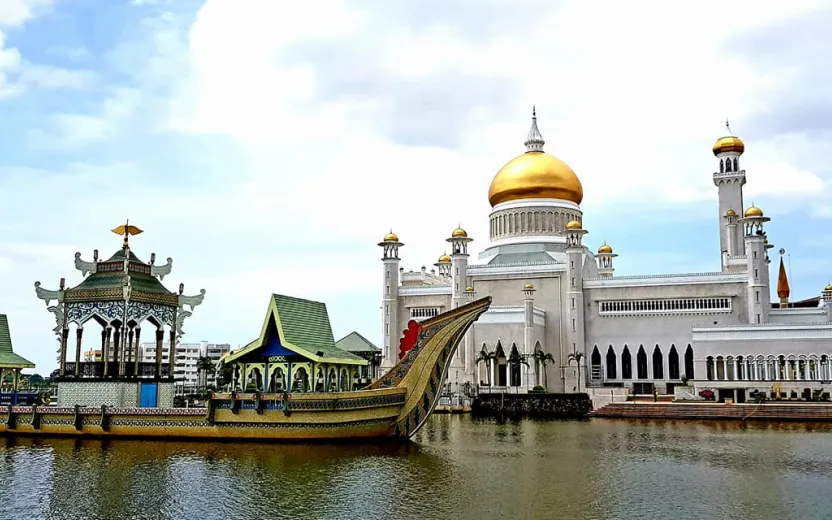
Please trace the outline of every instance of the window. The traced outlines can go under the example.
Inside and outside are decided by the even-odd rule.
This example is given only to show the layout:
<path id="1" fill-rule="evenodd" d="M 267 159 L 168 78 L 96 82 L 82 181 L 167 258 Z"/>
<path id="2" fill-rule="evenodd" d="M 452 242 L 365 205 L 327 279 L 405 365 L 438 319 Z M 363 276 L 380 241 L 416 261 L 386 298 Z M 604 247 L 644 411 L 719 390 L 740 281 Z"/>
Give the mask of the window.
<path id="1" fill-rule="evenodd" d="M 761 316 L 762 315 L 758 314 L 756 316 L 756 323 L 759 324 L 761 323 Z"/>
<path id="2" fill-rule="evenodd" d="M 389 304 L 385 304 L 385 312 L 388 316 L 389 314 Z"/>
<path id="3" fill-rule="evenodd" d="M 757 251 L 753 251 L 752 256 L 753 258 L 757 258 Z"/>
<path id="4" fill-rule="evenodd" d="M 385 323 L 385 334 L 389 334 L 389 323 Z"/>
<path id="5" fill-rule="evenodd" d="M 758 278 L 758 269 L 755 268 L 754 271 L 754 275 L 755 279 Z"/>
<path id="6" fill-rule="evenodd" d="M 437 316 L 440 312 L 440 307 L 415 307 L 410 309 L 410 315 L 411 319 L 420 320 L 430 318 Z"/>
<path id="7" fill-rule="evenodd" d="M 575 332 L 576 330 L 576 319 L 573 318 L 572 321 L 572 331 Z"/>
<path id="8" fill-rule="evenodd" d="M 760 301 L 760 292 L 758 291 L 757 290 L 755 294 L 756 300 L 756 302 L 759 303 Z"/>
<path id="9" fill-rule="evenodd" d="M 574 309 L 575 309 L 576 303 L 576 301 L 574 297 L 572 298 L 571 299 L 571 308 Z"/>
<path id="10" fill-rule="evenodd" d="M 599 302 L 599 314 L 603 316 L 642 315 L 694 314 L 709 314 L 731 312 L 732 306 L 730 297 L 700 297 L 697 298 L 661 299 L 639 300 L 609 300 Z"/>
<path id="11" fill-rule="evenodd" d="M 575 287 L 575 277 L 572 277 L 571 280 L 571 286 L 574 287 Z"/>
<path id="12" fill-rule="evenodd" d="M 574 260 L 570 260 L 570 268 L 574 268 L 575 267 L 574 262 Z"/>

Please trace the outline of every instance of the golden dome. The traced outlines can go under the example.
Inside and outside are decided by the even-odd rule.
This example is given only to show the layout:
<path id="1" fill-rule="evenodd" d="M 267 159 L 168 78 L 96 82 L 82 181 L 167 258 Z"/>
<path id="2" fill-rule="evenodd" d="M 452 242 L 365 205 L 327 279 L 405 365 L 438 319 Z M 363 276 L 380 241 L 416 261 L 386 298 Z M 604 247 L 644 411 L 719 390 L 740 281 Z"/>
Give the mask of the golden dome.
<path id="1" fill-rule="evenodd" d="M 757 207 L 753 205 L 746 209 L 744 213 L 744 217 L 763 217 L 764 215 L 763 211 L 758 207 Z"/>
<path id="2" fill-rule="evenodd" d="M 605 243 L 599 247 L 598 252 L 600 254 L 609 254 L 613 253 L 613 249 L 609 245 Z"/>
<path id="3" fill-rule="evenodd" d="M 451 257 L 446 254 L 443 254 L 443 255 L 439 257 L 438 262 L 441 263 L 448 263 L 452 262 L 452 261 Z"/>
<path id="4" fill-rule="evenodd" d="M 744 143 L 739 137 L 733 136 L 726 136 L 718 139 L 713 146 L 713 153 L 717 156 L 722 154 L 731 152 L 741 154 L 744 152 Z"/>
<path id="5" fill-rule="evenodd" d="M 399 242 L 399 238 L 394 232 L 393 234 L 392 230 L 387 234 L 385 235 L 383 241 L 386 242 Z"/>
<path id="6" fill-rule="evenodd" d="M 726 212 L 725 216 L 736 216 L 736 212 L 732 209 L 728 209 Z"/>
<path id="7" fill-rule="evenodd" d="M 824 290 L 827 291 L 832 291 L 832 284 L 827 284 L 827 285 Z"/>
<path id="8" fill-rule="evenodd" d="M 565 229 L 570 230 L 579 230 L 583 227 L 582 226 L 580 222 L 576 220 L 572 220 L 565 225 Z"/>
<path id="9" fill-rule="evenodd" d="M 529 290 L 534 289 L 534 288 L 533 284 L 529 283 L 526 283 L 524 286 L 524 290 Z"/>
<path id="10" fill-rule="evenodd" d="M 583 189 L 580 181 L 571 168 L 559 159 L 542 151 L 529 151 L 509 161 L 496 175 L 489 188 L 489 201 L 492 207 L 503 202 L 532 198 L 551 198 L 571 201 L 577 204 L 581 203 L 583 196 Z"/>
<path id="11" fill-rule="evenodd" d="M 460 227 L 459 227 L 453 231 L 451 236 L 453 237 L 451 238 L 467 238 L 468 236 L 466 231 Z"/>
<path id="12" fill-rule="evenodd" d="M 472 286 L 468 286 L 465 288 L 465 292 L 474 292 L 474 288 Z"/>

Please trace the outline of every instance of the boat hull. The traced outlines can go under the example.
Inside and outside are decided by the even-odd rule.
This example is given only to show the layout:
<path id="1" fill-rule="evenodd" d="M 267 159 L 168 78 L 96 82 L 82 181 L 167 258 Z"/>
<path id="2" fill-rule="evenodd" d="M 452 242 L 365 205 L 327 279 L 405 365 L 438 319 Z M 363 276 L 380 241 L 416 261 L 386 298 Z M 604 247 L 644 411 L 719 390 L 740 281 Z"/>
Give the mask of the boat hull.
<path id="1" fill-rule="evenodd" d="M 347 440 L 352 439 L 395 438 L 395 422 L 400 415 L 406 392 L 403 388 L 326 394 L 272 395 L 216 395 L 209 408 L 143 409 L 29 407 L 25 406 L 5 407 L 0 410 L 0 435 L 18 435 L 133 438 L 160 438 L 273 441 Z"/>

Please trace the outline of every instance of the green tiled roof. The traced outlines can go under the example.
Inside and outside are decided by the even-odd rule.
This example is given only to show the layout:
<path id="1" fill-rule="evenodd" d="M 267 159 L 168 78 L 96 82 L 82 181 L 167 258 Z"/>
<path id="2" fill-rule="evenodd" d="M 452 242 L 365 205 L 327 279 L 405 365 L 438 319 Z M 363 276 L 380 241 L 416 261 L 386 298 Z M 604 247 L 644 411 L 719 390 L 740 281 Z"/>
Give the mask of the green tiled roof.
<path id="1" fill-rule="evenodd" d="M 123 248 L 116 251 L 106 262 L 117 261 L 123 261 L 125 257 L 124 252 Z M 144 263 L 134 254 L 131 249 L 129 255 L 129 260 L 133 262 Z"/>
<path id="2" fill-rule="evenodd" d="M 361 359 L 336 346 L 325 303 L 282 295 L 274 294 L 273 299 L 277 308 L 277 313 L 283 333 L 283 339 L 288 343 L 313 354 L 320 351 L 324 353 L 324 357 L 347 358 Z"/>
<path id="3" fill-rule="evenodd" d="M 0 314 L 0 368 L 35 368 L 34 364 L 18 355 L 13 352 L 7 316 L 4 314 Z"/>
<path id="4" fill-rule="evenodd" d="M 342 350 L 353 353 L 362 352 L 374 352 L 382 350 L 372 343 L 359 333 L 354 331 L 336 342 L 336 346 Z"/>
<path id="5" fill-rule="evenodd" d="M 325 303 L 282 295 L 272 294 L 269 307 L 262 329 L 260 337 L 241 349 L 228 354 L 225 362 L 230 362 L 263 347 L 267 341 L 267 335 L 272 321 L 277 325 L 282 345 L 315 362 L 364 365 L 368 363 L 363 358 L 336 347 Z"/>
<path id="6" fill-rule="evenodd" d="M 98 289 L 121 288 L 124 276 L 122 272 L 103 272 L 101 273 L 94 273 L 85 278 L 80 284 L 67 291 Z M 172 294 L 155 276 L 132 272 L 130 275 L 132 289 L 151 293 L 164 294 Z"/>

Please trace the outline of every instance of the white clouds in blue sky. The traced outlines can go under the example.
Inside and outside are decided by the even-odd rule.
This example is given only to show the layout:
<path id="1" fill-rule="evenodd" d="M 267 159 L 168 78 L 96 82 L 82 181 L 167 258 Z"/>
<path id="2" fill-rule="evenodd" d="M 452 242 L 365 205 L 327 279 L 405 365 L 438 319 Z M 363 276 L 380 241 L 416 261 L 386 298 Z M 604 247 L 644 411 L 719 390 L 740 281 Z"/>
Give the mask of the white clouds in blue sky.
<path id="1" fill-rule="evenodd" d="M 708 4 L 585 2 L 517 1 L 472 2 L 208 0 L 204 2 L 159 0 L 0 0 L 0 311 L 9 314 L 16 346 L 46 373 L 54 366 L 53 318 L 33 293 L 35 279 L 52 289 L 63 276 L 73 285 L 81 279 L 72 262 L 76 250 L 89 260 L 95 247 L 107 256 L 121 242 L 107 231 L 127 218 L 147 231 L 132 243 L 139 257 L 175 258 L 169 287 L 184 281 L 188 293 L 205 287 L 208 297 L 187 324 L 184 341 L 206 339 L 241 344 L 257 333 L 270 291 L 327 301 L 337 336 L 355 329 L 377 341 L 380 269 L 378 238 L 392 226 L 404 241 L 403 266 L 411 270 L 432 264 L 444 249 L 444 237 L 461 221 L 482 249 L 487 242 L 487 188 L 494 173 L 522 149 L 531 104 L 536 103 L 547 150 L 569 163 L 584 182 L 587 241 L 596 246 L 606 240 L 617 249 L 617 274 L 717 270 L 719 263 L 713 157 L 709 150 L 730 115 L 733 129 L 746 139 L 747 194 L 771 216 L 770 241 L 791 251 L 794 296 L 814 297 L 832 274 L 827 262 L 830 170 L 828 164 L 832 102 L 820 64 L 831 38 L 811 29 L 832 19 L 819 2 L 720 4 L 718 17 Z"/>

